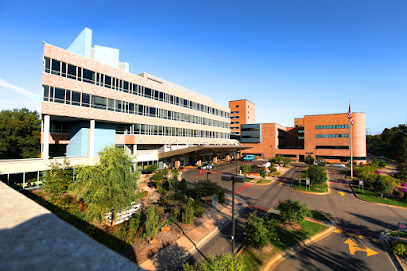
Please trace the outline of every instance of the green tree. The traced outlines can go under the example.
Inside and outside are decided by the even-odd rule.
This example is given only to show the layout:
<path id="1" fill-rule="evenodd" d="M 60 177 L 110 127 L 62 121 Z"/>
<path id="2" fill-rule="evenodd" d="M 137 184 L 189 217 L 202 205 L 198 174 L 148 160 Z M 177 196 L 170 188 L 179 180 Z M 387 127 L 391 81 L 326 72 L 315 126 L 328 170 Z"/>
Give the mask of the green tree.
<path id="1" fill-rule="evenodd" d="M 379 165 L 378 163 L 379 168 L 383 168 L 387 166 L 386 162 L 383 160 L 379 160 Z"/>
<path id="2" fill-rule="evenodd" d="M 246 266 L 242 257 L 238 257 L 234 255 L 228 253 L 220 256 L 219 257 L 209 256 L 206 261 L 199 263 L 195 265 L 191 265 L 188 263 L 184 264 L 182 267 L 184 271 L 216 271 L 220 270 L 225 271 L 242 271 L 246 270 Z"/>
<path id="3" fill-rule="evenodd" d="M 86 214 L 88 218 L 99 221 L 103 221 L 107 212 L 113 210 L 113 217 L 117 211 L 120 211 L 130 206 L 132 202 L 136 201 L 136 193 L 138 186 L 136 180 L 140 177 L 139 172 L 133 170 L 133 158 L 125 154 L 123 150 L 114 146 L 106 147 L 99 154 L 100 162 L 95 166 L 87 166 L 79 168 L 77 179 L 79 180 L 71 184 L 70 189 L 78 200 L 82 199 L 87 206 Z M 114 218 L 111 225 L 114 226 Z"/>
<path id="4" fill-rule="evenodd" d="M 165 223 L 163 219 L 162 219 L 154 206 L 149 206 L 145 208 L 144 208 L 142 212 L 142 217 L 143 231 L 141 235 L 142 238 L 146 238 L 149 243 L 153 237 L 157 235 L 160 229 L 164 224 Z"/>
<path id="5" fill-rule="evenodd" d="M 398 172 L 396 176 L 401 180 L 404 182 L 407 182 L 407 159 L 403 159 L 397 166 L 397 168 Z"/>
<path id="6" fill-rule="evenodd" d="M 265 169 L 266 168 L 261 167 L 263 168 L 260 168 L 259 172 L 261 177 L 264 179 L 265 178 L 267 173 Z"/>
<path id="7" fill-rule="evenodd" d="M 189 198 L 184 208 L 183 207 L 182 216 L 182 223 L 186 224 L 190 224 L 193 222 L 194 218 L 194 208 L 193 203 L 194 205 L 194 200 L 191 198 Z"/>
<path id="8" fill-rule="evenodd" d="M 209 180 L 203 180 L 205 181 L 201 181 L 194 186 L 194 192 L 197 197 L 198 198 L 211 196 L 215 194 L 219 195 L 221 193 L 221 189 L 223 192 L 223 188 L 216 183 Z"/>
<path id="9" fill-rule="evenodd" d="M 188 186 L 187 181 L 183 178 L 179 184 L 179 190 L 183 191 L 187 191 L 188 190 Z"/>
<path id="10" fill-rule="evenodd" d="M 277 234 L 275 230 L 276 221 L 267 219 L 259 218 L 256 212 L 252 212 L 245 224 L 245 234 L 248 238 L 251 244 L 257 247 L 263 248 L 269 244 L 273 240 L 277 240 Z"/>
<path id="11" fill-rule="evenodd" d="M 0 159 L 37 158 L 40 154 L 40 147 L 41 121 L 37 111 L 31 111 L 25 107 L 21 109 L 7 110 L 0 111 Z"/>
<path id="12" fill-rule="evenodd" d="M 317 189 L 319 189 L 318 185 L 324 184 L 327 180 L 327 175 L 325 169 L 325 168 L 317 166 L 310 166 L 308 169 L 307 173 L 310 179 L 310 181 L 312 185 L 316 184 L 317 185 Z"/>
<path id="13" fill-rule="evenodd" d="M 277 164 L 278 162 L 279 166 L 283 161 L 283 156 L 281 155 L 276 155 L 274 159 Z"/>
<path id="14" fill-rule="evenodd" d="M 374 183 L 373 182 L 373 187 L 375 191 L 381 194 L 381 198 L 383 198 L 383 194 L 387 194 L 391 193 L 394 189 L 394 187 L 393 183 L 384 176 L 380 175 L 378 175 Z"/>
<path id="15" fill-rule="evenodd" d="M 314 162 L 314 158 L 310 155 L 308 155 L 305 159 L 305 163 L 309 165 L 310 165 Z"/>
<path id="16" fill-rule="evenodd" d="M 45 190 L 53 201 L 57 200 L 61 195 L 68 191 L 68 187 L 73 181 L 73 172 L 68 160 L 64 158 L 64 162 L 61 164 L 55 161 L 51 162 L 50 166 L 50 170 L 44 173 L 44 182 Z"/>
<path id="17" fill-rule="evenodd" d="M 289 199 L 284 202 L 279 202 L 277 209 L 281 211 L 280 216 L 284 222 L 285 221 L 292 223 L 296 223 L 299 224 L 305 221 L 305 218 L 311 216 L 311 212 L 309 208 L 308 210 L 307 204 L 302 204 L 301 205 L 299 201 L 293 201 Z"/>
<path id="18" fill-rule="evenodd" d="M 285 166 L 290 164 L 292 160 L 291 159 L 290 157 L 283 157 L 282 161 L 284 165 L 282 166 L 286 167 Z"/>

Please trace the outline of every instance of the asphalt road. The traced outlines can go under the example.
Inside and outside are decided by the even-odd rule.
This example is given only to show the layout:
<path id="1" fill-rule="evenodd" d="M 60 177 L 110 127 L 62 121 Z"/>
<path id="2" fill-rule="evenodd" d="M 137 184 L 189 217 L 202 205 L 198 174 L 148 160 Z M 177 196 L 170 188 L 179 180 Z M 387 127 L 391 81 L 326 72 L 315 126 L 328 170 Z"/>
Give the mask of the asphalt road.
<path id="1" fill-rule="evenodd" d="M 398 222 L 407 221 L 407 210 L 398 208 L 379 205 L 362 201 L 356 198 L 338 170 L 328 169 L 331 193 L 326 195 L 313 195 L 296 191 L 290 188 L 289 184 L 301 169 L 301 164 L 295 164 L 295 166 L 270 185 L 254 185 L 237 182 L 235 188 L 239 196 L 245 199 L 250 207 L 262 210 L 268 210 L 277 206 L 278 202 L 288 199 L 300 200 L 311 208 L 325 213 L 334 220 L 338 227 L 337 232 L 322 240 L 299 253 L 287 259 L 278 265 L 275 270 L 395 270 L 390 259 L 377 240 L 379 233 L 384 230 L 396 230 Z M 222 173 L 235 173 L 235 163 L 226 163 L 215 166 L 208 178 L 219 183 L 226 191 L 231 192 L 231 182 L 220 181 Z M 225 232 L 213 239 L 202 250 L 202 254 L 206 255 L 221 244 L 221 238 L 230 243 L 230 236 L 225 228 Z M 199 170 L 191 170 L 183 173 L 183 178 L 192 183 L 195 179 L 202 180 L 207 178 L 206 171 L 200 177 Z M 226 242 L 222 246 L 227 247 Z M 202 260 L 198 256 L 197 261 Z"/>

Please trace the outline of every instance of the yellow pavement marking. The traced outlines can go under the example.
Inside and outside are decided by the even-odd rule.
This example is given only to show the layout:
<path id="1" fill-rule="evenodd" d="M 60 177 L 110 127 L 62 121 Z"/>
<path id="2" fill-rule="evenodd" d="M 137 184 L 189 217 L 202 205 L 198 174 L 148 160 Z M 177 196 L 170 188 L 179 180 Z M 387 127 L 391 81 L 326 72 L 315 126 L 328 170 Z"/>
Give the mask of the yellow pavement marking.
<path id="1" fill-rule="evenodd" d="M 337 229 L 333 231 L 336 233 L 341 233 L 341 230 Z"/>
<path id="2" fill-rule="evenodd" d="M 280 182 L 279 185 L 282 185 L 282 182 Z"/>
<path id="3" fill-rule="evenodd" d="M 349 238 L 344 243 L 348 245 L 349 246 L 349 250 L 351 255 L 355 255 L 355 252 L 358 251 L 365 251 L 367 254 L 367 256 L 370 256 L 378 254 L 379 253 L 373 250 L 368 248 L 369 247 L 363 246 L 365 247 L 364 249 L 359 247 L 358 246 L 358 245 Z"/>
<path id="4" fill-rule="evenodd" d="M 345 192 L 339 192 L 339 195 L 340 193 L 343 197 L 345 194 Z"/>

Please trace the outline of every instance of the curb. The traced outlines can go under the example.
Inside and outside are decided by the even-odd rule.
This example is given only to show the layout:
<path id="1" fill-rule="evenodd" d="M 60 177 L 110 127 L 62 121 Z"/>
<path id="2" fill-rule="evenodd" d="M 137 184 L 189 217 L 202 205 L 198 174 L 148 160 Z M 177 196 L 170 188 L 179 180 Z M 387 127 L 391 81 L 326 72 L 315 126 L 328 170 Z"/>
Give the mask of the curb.
<path id="1" fill-rule="evenodd" d="M 328 188 L 328 192 L 319 193 L 315 192 L 304 191 L 297 189 L 292 186 L 292 184 L 290 184 L 290 186 L 292 189 L 301 193 L 307 194 L 318 195 L 324 195 L 331 194 L 331 192 L 329 186 L 327 186 Z"/>
<path id="2" fill-rule="evenodd" d="M 281 251 L 269 260 L 269 262 L 261 269 L 265 271 L 272 270 L 281 262 L 287 258 L 299 252 L 305 248 L 329 236 L 336 228 L 336 224 L 331 220 L 330 221 L 330 225 L 328 228 L 321 232 L 305 240 L 300 242 L 294 246 Z"/>
<path id="3" fill-rule="evenodd" d="M 394 208 L 402 209 L 407 210 L 407 207 L 398 206 L 394 205 L 379 203 L 370 201 L 360 198 L 354 190 L 352 185 L 349 182 L 348 184 L 352 191 L 355 197 L 360 200 L 365 202 L 378 205 L 383 206 Z"/>
<path id="4" fill-rule="evenodd" d="M 390 243 L 389 245 L 389 240 L 387 240 L 389 233 L 390 232 L 382 231 L 379 237 L 380 242 L 383 247 L 387 252 L 387 254 L 389 257 L 395 269 L 398 270 L 407 271 L 406 269 L 403 265 L 400 258 L 396 255 L 390 252 L 389 249 Z"/>

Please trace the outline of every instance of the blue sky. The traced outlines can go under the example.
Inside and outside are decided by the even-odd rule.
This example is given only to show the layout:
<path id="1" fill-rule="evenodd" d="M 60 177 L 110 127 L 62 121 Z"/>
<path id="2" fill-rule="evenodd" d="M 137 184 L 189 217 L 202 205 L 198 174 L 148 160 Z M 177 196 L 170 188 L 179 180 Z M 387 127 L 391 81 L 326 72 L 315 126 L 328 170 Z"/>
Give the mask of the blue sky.
<path id="1" fill-rule="evenodd" d="M 147 72 L 211 97 L 214 102 L 227 106 L 229 100 L 246 98 L 256 104 L 256 122 L 277 122 L 284 125 L 293 125 L 293 118 L 311 114 L 334 113 L 346 112 L 351 97 L 353 112 L 366 112 L 366 126 L 370 134 L 380 133 L 383 129 L 407 122 L 407 15 L 407 4 L 406 0 L 368 1 L 311 1 L 298 0 L 276 1 L 116 1 L 18 1 L 0 0 L 0 109 L 26 107 L 39 110 L 41 93 L 43 41 L 66 49 L 86 25 L 93 30 L 93 44 L 120 48 L 120 59 L 130 63 L 130 73 Z"/>

